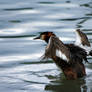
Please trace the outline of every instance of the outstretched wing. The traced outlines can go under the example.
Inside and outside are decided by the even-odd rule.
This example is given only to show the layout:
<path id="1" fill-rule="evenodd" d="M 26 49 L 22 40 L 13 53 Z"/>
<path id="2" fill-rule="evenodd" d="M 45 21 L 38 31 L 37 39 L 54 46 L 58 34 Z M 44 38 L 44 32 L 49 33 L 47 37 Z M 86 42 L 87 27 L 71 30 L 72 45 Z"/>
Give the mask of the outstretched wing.
<path id="1" fill-rule="evenodd" d="M 86 35 L 86 34 L 81 31 L 80 30 L 79 28 L 77 31 L 76 29 L 76 38 L 75 45 L 76 45 L 86 50 L 87 54 L 92 56 L 90 53 L 91 53 L 90 50 L 91 52 L 92 48 L 87 36 Z"/>
<path id="2" fill-rule="evenodd" d="M 76 32 L 76 40 L 75 44 L 79 46 L 81 45 L 86 46 L 88 46 L 89 48 L 90 44 L 90 43 L 87 36 L 86 35 L 86 34 L 81 31 L 79 30 L 81 29 L 77 29 Z"/>
<path id="3" fill-rule="evenodd" d="M 58 40 L 60 39 L 55 36 L 51 36 L 49 40 L 49 42 L 45 50 L 44 58 L 52 58 L 56 56 L 68 62 L 70 59 L 70 52 L 68 48 L 61 42 L 63 41 Z"/>

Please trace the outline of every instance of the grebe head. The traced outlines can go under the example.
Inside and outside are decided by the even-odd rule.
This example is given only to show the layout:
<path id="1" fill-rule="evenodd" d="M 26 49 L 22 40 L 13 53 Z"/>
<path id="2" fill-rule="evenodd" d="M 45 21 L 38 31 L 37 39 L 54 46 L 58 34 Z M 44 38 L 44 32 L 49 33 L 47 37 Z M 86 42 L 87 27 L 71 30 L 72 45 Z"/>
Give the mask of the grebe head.
<path id="1" fill-rule="evenodd" d="M 56 35 L 52 32 L 50 32 L 46 31 L 48 32 L 43 32 L 37 37 L 33 39 L 36 40 L 34 39 L 39 39 L 43 40 L 48 43 L 49 42 L 49 38 L 52 36 L 54 36 Z"/>

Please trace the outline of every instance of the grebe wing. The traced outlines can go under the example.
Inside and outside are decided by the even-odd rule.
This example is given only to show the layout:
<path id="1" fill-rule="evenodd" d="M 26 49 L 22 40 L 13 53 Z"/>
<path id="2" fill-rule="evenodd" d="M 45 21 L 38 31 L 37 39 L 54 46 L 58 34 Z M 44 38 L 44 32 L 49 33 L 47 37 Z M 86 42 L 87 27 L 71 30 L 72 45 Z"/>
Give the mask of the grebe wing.
<path id="1" fill-rule="evenodd" d="M 81 29 L 78 29 L 75 31 L 76 35 L 76 39 L 75 44 L 79 46 L 81 45 L 86 46 L 90 46 L 90 43 L 87 36 L 86 35 L 86 34 L 81 31 L 79 30 Z"/>
<path id="2" fill-rule="evenodd" d="M 49 42 L 45 50 L 44 58 L 54 58 L 52 57 L 56 56 L 66 61 L 69 61 L 70 57 L 70 53 L 69 49 L 65 46 L 61 40 L 59 40 L 59 38 L 55 36 L 51 36 L 49 40 Z"/>

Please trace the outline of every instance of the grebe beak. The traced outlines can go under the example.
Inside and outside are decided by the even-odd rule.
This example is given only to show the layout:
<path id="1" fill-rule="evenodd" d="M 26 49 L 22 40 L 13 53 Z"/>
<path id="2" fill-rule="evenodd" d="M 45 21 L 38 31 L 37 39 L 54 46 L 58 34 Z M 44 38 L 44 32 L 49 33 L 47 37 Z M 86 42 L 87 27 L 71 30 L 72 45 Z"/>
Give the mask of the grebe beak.
<path id="1" fill-rule="evenodd" d="M 40 39 L 40 35 L 39 37 L 34 38 L 34 40 L 39 39 Z"/>

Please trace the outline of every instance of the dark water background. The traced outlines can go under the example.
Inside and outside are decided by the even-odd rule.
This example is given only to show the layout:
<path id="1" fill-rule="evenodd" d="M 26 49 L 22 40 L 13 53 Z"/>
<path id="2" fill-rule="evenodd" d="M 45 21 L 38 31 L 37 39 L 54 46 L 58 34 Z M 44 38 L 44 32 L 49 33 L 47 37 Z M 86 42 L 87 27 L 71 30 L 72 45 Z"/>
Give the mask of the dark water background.
<path id="1" fill-rule="evenodd" d="M 53 31 L 58 37 L 62 37 L 62 41 L 66 43 L 70 43 L 74 41 L 75 41 L 75 29 L 79 28 L 83 30 L 87 35 L 91 43 L 92 41 L 92 0 L 0 0 L 0 92 L 92 92 L 92 64 L 85 64 L 87 75 L 86 77 L 81 79 L 75 80 L 66 80 L 63 74 L 56 66 L 52 61 L 41 61 L 40 58 L 43 55 L 45 46 L 46 45 L 43 41 L 37 40 L 39 41 L 34 41 L 33 38 L 41 32 L 46 31 Z M 92 62 L 92 61 L 91 57 L 88 57 L 89 62 Z"/>

